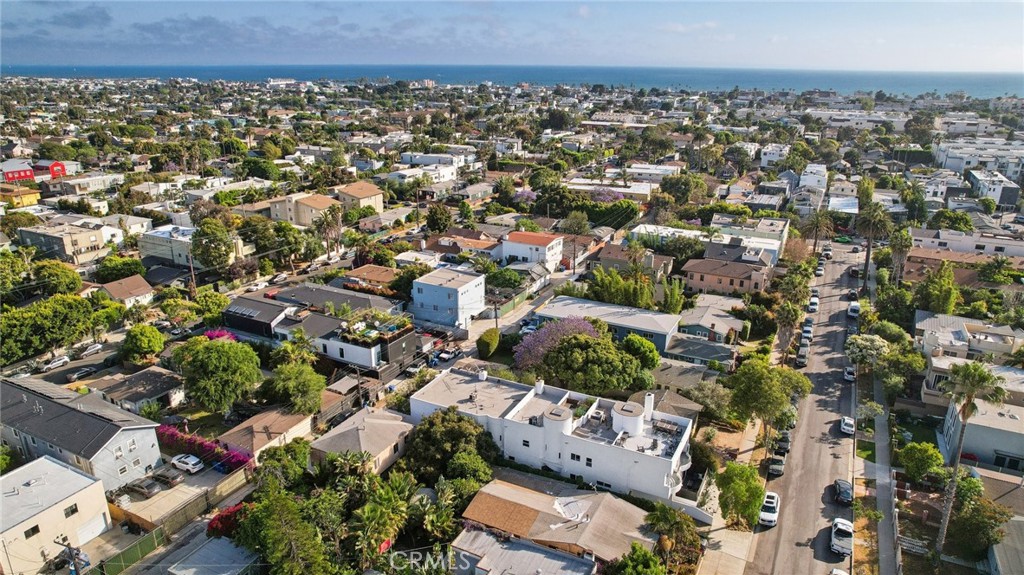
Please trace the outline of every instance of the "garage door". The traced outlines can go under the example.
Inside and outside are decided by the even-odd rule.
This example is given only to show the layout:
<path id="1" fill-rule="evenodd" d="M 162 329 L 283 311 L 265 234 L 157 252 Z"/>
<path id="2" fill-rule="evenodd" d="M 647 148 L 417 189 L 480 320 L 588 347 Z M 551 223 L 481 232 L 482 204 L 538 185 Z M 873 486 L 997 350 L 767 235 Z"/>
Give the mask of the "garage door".
<path id="1" fill-rule="evenodd" d="M 94 518 L 79 528 L 77 532 L 79 545 L 84 545 L 107 530 L 108 525 L 107 518 L 107 514 L 104 512 Z"/>

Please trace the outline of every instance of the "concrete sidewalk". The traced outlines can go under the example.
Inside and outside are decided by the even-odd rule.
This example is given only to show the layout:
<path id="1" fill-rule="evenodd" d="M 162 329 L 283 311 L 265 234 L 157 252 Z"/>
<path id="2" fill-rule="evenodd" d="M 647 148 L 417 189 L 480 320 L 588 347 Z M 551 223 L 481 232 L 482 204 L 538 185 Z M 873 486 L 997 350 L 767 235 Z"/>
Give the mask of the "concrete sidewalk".
<path id="1" fill-rule="evenodd" d="M 743 575 L 747 564 L 753 557 L 753 531 L 739 531 L 727 529 L 725 520 L 718 505 L 718 491 L 713 482 L 708 486 L 708 500 L 711 502 L 707 510 L 714 516 L 711 527 L 707 532 L 709 539 L 708 549 L 702 560 L 699 571 L 700 575 Z M 755 420 L 744 431 L 736 460 L 737 463 L 749 463 L 756 448 L 757 437 L 760 429 L 760 423 Z"/>
<path id="2" fill-rule="evenodd" d="M 879 575 L 896 575 L 897 571 L 895 552 L 896 545 L 891 500 L 893 495 L 891 459 L 891 447 L 889 429 L 889 410 L 880 378 L 874 378 L 874 397 L 876 402 L 883 406 L 884 412 L 875 418 L 875 463 L 874 468 L 876 484 L 876 509 L 882 513 L 883 518 L 878 524 Z"/>

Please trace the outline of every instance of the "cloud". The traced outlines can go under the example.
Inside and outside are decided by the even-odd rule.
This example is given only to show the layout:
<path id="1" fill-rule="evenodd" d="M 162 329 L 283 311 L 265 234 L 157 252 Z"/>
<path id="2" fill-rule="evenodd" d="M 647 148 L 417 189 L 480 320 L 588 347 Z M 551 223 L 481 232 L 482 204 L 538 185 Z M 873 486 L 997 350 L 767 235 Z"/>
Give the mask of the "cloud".
<path id="1" fill-rule="evenodd" d="M 717 29 L 718 23 L 714 21 L 706 21 L 704 22 L 688 24 L 673 22 L 664 23 L 657 28 L 662 31 L 678 34 L 687 34 L 698 31 L 705 30 Z"/>
<path id="2" fill-rule="evenodd" d="M 65 2 L 42 1 L 38 2 L 26 2 L 20 3 L 22 9 L 34 12 L 38 11 L 38 14 L 26 15 L 20 18 L 6 18 L 2 26 L 7 29 L 13 29 L 15 24 L 23 28 L 35 26 L 48 28 L 59 27 L 71 29 L 106 28 L 113 20 L 109 8 L 94 3 L 86 5 L 76 2 Z"/>
<path id="3" fill-rule="evenodd" d="M 591 14 L 590 7 L 584 4 L 578 7 L 577 11 L 577 15 L 582 19 L 588 19 Z"/>

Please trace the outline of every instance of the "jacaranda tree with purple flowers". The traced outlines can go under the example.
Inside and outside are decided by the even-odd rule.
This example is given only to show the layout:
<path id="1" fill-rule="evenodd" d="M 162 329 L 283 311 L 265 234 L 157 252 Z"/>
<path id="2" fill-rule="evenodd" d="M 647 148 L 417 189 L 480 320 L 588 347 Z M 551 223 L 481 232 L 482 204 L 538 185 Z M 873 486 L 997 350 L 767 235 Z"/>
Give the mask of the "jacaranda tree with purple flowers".
<path id="1" fill-rule="evenodd" d="M 596 338 L 601 336 L 591 323 L 585 318 L 572 316 L 561 320 L 545 322 L 538 330 L 525 336 L 520 344 L 514 348 L 514 361 L 517 368 L 521 370 L 530 370 L 541 364 L 546 354 L 557 346 L 563 339 L 576 334 L 584 334 Z"/>

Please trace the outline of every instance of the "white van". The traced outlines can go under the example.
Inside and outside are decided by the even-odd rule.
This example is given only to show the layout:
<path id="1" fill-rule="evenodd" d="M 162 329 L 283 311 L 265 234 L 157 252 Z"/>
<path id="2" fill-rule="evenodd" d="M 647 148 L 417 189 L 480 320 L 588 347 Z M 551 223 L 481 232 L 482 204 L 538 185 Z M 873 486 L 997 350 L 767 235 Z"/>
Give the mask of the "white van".
<path id="1" fill-rule="evenodd" d="M 795 365 L 799 367 L 806 366 L 808 362 L 809 352 L 810 347 L 806 345 L 800 347 L 796 356 L 795 361 Z"/>
<path id="2" fill-rule="evenodd" d="M 861 306 L 860 302 L 855 301 L 850 303 L 848 308 L 847 315 L 850 318 L 855 319 L 859 318 L 861 310 Z"/>

